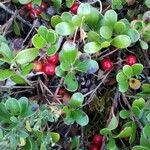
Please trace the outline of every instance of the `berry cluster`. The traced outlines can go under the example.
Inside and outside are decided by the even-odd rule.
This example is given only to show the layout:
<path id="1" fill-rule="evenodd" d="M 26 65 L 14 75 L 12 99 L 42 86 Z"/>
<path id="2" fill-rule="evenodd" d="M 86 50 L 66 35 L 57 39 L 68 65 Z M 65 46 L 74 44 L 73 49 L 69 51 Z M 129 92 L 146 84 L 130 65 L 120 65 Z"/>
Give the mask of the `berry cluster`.
<path id="1" fill-rule="evenodd" d="M 45 62 L 43 64 L 42 61 L 36 61 L 32 63 L 34 64 L 33 71 L 38 72 L 43 72 L 47 75 L 51 76 L 55 75 L 55 71 L 57 63 L 59 62 L 59 58 L 58 53 L 56 53 L 52 56 L 48 56 L 45 58 Z"/>
<path id="2" fill-rule="evenodd" d="M 90 150 L 100 150 L 101 146 L 102 146 L 103 138 L 101 135 L 97 134 L 93 136 L 92 141 L 92 147 L 91 145 Z"/>
<path id="3" fill-rule="evenodd" d="M 101 67 L 104 71 L 108 71 L 112 70 L 113 66 L 113 62 L 108 58 L 106 58 L 102 60 L 101 63 Z M 137 63 L 137 57 L 135 55 L 131 54 L 130 56 L 129 54 L 125 60 L 126 64 L 131 66 L 136 63 Z"/>
<path id="4" fill-rule="evenodd" d="M 30 17 L 34 19 L 35 18 L 41 15 L 42 12 L 47 8 L 47 4 L 44 2 L 42 2 L 41 6 L 33 5 L 31 2 L 26 5 L 26 9 L 29 11 L 30 15 Z"/>

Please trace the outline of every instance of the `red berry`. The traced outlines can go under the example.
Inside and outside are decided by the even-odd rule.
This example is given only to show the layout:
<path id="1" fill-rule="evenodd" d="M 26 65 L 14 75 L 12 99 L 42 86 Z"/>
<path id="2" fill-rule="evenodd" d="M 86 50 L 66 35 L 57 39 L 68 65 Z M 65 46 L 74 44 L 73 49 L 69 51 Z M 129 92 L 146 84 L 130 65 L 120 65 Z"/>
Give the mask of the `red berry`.
<path id="1" fill-rule="evenodd" d="M 53 75 L 51 76 L 55 75 L 55 70 L 56 66 L 53 64 L 45 64 L 43 67 L 43 72 L 47 75 Z"/>
<path id="2" fill-rule="evenodd" d="M 37 61 L 33 62 L 34 67 L 33 65 L 33 71 L 39 72 L 42 71 L 43 66 L 41 62 Z"/>
<path id="3" fill-rule="evenodd" d="M 93 136 L 93 141 L 92 141 L 94 145 L 95 145 L 100 147 L 102 144 L 103 137 L 101 135 L 97 134 Z"/>
<path id="4" fill-rule="evenodd" d="M 77 14 L 77 11 L 80 4 L 76 2 L 77 3 L 74 3 L 70 9 L 71 13 L 76 14 Z"/>
<path id="5" fill-rule="evenodd" d="M 46 58 L 49 64 L 50 63 L 57 64 L 59 60 L 59 56 L 58 53 L 56 53 L 52 56 L 47 56 Z"/>
<path id="6" fill-rule="evenodd" d="M 36 15 L 35 11 L 32 9 L 30 12 L 30 17 L 33 19 L 35 19 Z"/>
<path id="7" fill-rule="evenodd" d="M 132 55 L 127 56 L 126 63 L 131 66 L 136 63 L 137 63 L 137 59 L 136 56 L 131 54 Z"/>
<path id="8" fill-rule="evenodd" d="M 28 10 L 32 10 L 32 3 L 28 3 L 26 6 L 27 11 Z"/>
<path id="9" fill-rule="evenodd" d="M 35 12 L 38 17 L 42 12 L 41 7 L 40 9 L 39 7 L 35 9 Z"/>
<path id="10" fill-rule="evenodd" d="M 44 2 L 42 2 L 41 7 L 42 9 L 46 9 L 47 8 L 47 4 Z"/>
<path id="11" fill-rule="evenodd" d="M 109 71 L 113 68 L 113 64 L 111 60 L 107 58 L 103 59 L 101 62 L 101 66 L 104 71 Z"/>
<path id="12" fill-rule="evenodd" d="M 89 150 L 100 150 L 100 148 L 98 146 L 94 145 L 92 145 Z"/>

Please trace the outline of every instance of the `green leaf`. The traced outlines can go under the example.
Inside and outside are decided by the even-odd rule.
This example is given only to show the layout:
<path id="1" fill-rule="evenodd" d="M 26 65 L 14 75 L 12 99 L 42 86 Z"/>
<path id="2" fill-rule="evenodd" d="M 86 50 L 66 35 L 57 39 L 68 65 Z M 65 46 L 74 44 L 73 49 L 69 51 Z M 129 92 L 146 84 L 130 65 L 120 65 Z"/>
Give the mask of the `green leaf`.
<path id="1" fill-rule="evenodd" d="M 51 23 L 52 27 L 54 27 L 61 22 L 62 22 L 62 20 L 60 16 L 58 15 L 54 15 L 56 16 L 52 16 L 51 19 Z"/>
<path id="2" fill-rule="evenodd" d="M 41 36 L 37 34 L 35 34 L 32 38 L 32 42 L 35 48 L 44 48 L 46 45 L 46 40 Z"/>
<path id="3" fill-rule="evenodd" d="M 50 29 L 47 31 L 46 37 L 47 43 L 55 44 L 57 40 L 57 36 L 54 30 Z"/>
<path id="4" fill-rule="evenodd" d="M 47 50 L 47 54 L 48 56 L 52 56 L 56 53 L 58 49 L 57 49 L 56 45 L 51 45 Z"/>
<path id="5" fill-rule="evenodd" d="M 81 16 L 86 16 L 90 15 L 91 11 L 91 6 L 87 3 L 81 3 L 79 7 L 78 6 L 77 14 Z"/>
<path id="6" fill-rule="evenodd" d="M 130 112 L 126 110 L 121 110 L 119 113 L 119 114 L 122 119 L 126 119 L 129 118 L 130 114 Z"/>
<path id="7" fill-rule="evenodd" d="M 58 133 L 54 132 L 50 132 L 52 139 L 53 142 L 55 143 L 59 141 L 60 139 L 60 135 Z"/>
<path id="8" fill-rule="evenodd" d="M 77 108 L 81 106 L 84 100 L 84 98 L 82 94 L 78 92 L 76 93 L 74 93 L 71 98 L 70 102 L 70 106 L 74 108 Z"/>
<path id="9" fill-rule="evenodd" d="M 3 139 L 4 135 L 3 131 L 0 127 L 0 141 Z"/>
<path id="10" fill-rule="evenodd" d="M 117 21 L 118 17 L 117 18 L 117 13 L 113 10 L 108 10 L 104 15 L 104 20 L 103 21 L 104 25 L 108 26 L 113 27 Z"/>
<path id="11" fill-rule="evenodd" d="M 47 40 L 46 39 L 46 37 L 48 30 L 45 26 L 41 25 L 38 29 L 37 31 L 40 36 L 44 38 L 43 39 Z"/>
<path id="12" fill-rule="evenodd" d="M 129 139 L 129 143 L 131 144 L 135 141 L 136 137 L 137 126 L 135 122 L 132 122 L 132 131 L 131 135 Z"/>
<path id="13" fill-rule="evenodd" d="M 116 78 L 117 82 L 120 82 L 118 83 L 123 82 L 124 82 L 128 80 L 127 77 L 123 72 L 124 71 L 120 71 L 117 75 Z"/>
<path id="14" fill-rule="evenodd" d="M 110 130 L 113 130 L 117 128 L 118 126 L 118 121 L 117 117 L 113 115 L 113 116 L 107 128 Z"/>
<path id="15" fill-rule="evenodd" d="M 25 4 L 27 4 L 32 1 L 30 0 L 18 0 L 20 3 L 24 5 Z"/>
<path id="16" fill-rule="evenodd" d="M 1 44 L 0 42 L 0 54 L 4 55 L 3 56 L 8 62 L 12 60 L 13 58 L 13 53 L 12 52 L 6 43 L 2 42 Z"/>
<path id="17" fill-rule="evenodd" d="M 94 74 L 99 68 L 99 67 L 98 63 L 94 60 L 89 59 L 87 60 L 81 60 L 83 61 L 79 60 L 78 59 L 78 63 L 74 66 L 76 66 L 76 70 L 78 70 L 78 71 L 90 74 Z"/>
<path id="18" fill-rule="evenodd" d="M 77 15 L 74 15 L 72 18 L 72 24 L 76 27 L 81 26 L 82 22 L 82 17 Z"/>
<path id="19" fill-rule="evenodd" d="M 2 70 L 0 68 L 0 81 L 3 81 L 11 77 L 14 73 L 14 72 L 8 69 Z"/>
<path id="20" fill-rule="evenodd" d="M 130 38 L 131 39 L 131 43 L 134 43 L 138 41 L 140 37 L 140 35 L 138 31 L 134 29 L 129 29 L 127 32 L 127 34 Z"/>
<path id="21" fill-rule="evenodd" d="M 117 36 L 112 40 L 111 45 L 115 46 L 113 47 L 122 48 L 127 48 L 129 45 L 130 47 L 131 41 L 129 37 L 130 36 L 124 35 L 119 35 Z"/>
<path id="22" fill-rule="evenodd" d="M 16 35 L 19 36 L 21 35 L 20 28 L 18 23 L 15 19 L 13 22 L 13 30 Z"/>
<path id="23" fill-rule="evenodd" d="M 112 36 L 112 30 L 113 29 L 109 28 L 109 26 L 102 26 L 100 29 L 100 34 L 103 38 L 108 39 L 110 39 Z"/>
<path id="24" fill-rule="evenodd" d="M 52 0 L 53 3 L 56 8 L 56 9 L 60 9 L 62 5 L 62 0 Z"/>
<path id="25" fill-rule="evenodd" d="M 28 99 L 26 97 L 22 97 L 18 100 L 21 110 L 21 115 L 25 114 L 28 109 Z"/>
<path id="26" fill-rule="evenodd" d="M 64 81 L 64 85 L 67 90 L 72 92 L 76 91 L 78 87 L 78 83 L 76 78 L 74 74 L 75 73 L 71 73 L 71 72 L 67 74 Z"/>
<path id="27" fill-rule="evenodd" d="M 23 65 L 21 67 L 21 74 L 24 76 L 28 75 L 32 70 L 34 65 L 32 64 L 34 63 L 29 63 L 31 64 Z"/>
<path id="28" fill-rule="evenodd" d="M 132 107 L 138 107 L 140 110 L 144 108 L 146 104 L 145 100 L 143 98 L 139 98 L 139 99 L 134 100 L 132 104 Z"/>
<path id="29" fill-rule="evenodd" d="M 100 134 L 105 136 L 109 134 L 110 132 L 111 131 L 107 128 L 104 128 L 100 130 Z"/>
<path id="30" fill-rule="evenodd" d="M 145 41 L 142 40 L 138 40 L 140 41 L 140 45 L 143 50 L 147 50 L 149 46 L 148 45 Z"/>
<path id="31" fill-rule="evenodd" d="M 90 41 L 94 41 L 99 42 L 100 36 L 98 33 L 91 30 L 87 33 L 88 38 Z"/>
<path id="32" fill-rule="evenodd" d="M 68 12 L 63 12 L 61 15 L 61 17 L 62 21 L 67 22 L 71 22 L 72 20 L 72 14 Z"/>
<path id="33" fill-rule="evenodd" d="M 15 60 L 17 63 L 23 65 L 21 64 L 25 64 L 28 63 L 32 61 L 38 56 L 39 52 L 40 51 L 36 48 L 28 48 L 30 49 L 26 49 L 20 52 L 16 55 Z"/>
<path id="34" fill-rule="evenodd" d="M 149 150 L 149 148 L 142 146 L 135 146 L 131 149 L 134 150 Z"/>
<path id="35" fill-rule="evenodd" d="M 73 64 L 76 58 L 78 53 L 78 49 L 76 48 L 76 44 L 72 42 L 65 42 L 65 45 L 64 43 L 62 52 L 63 60 L 69 63 L 69 64 Z"/>
<path id="36" fill-rule="evenodd" d="M 107 149 L 110 150 L 117 150 L 116 144 L 114 139 L 113 138 L 109 138 L 109 141 L 107 145 Z"/>
<path id="37" fill-rule="evenodd" d="M 123 72 L 127 77 L 128 78 L 132 77 L 133 75 L 132 67 L 128 65 L 124 65 L 126 66 L 123 66 Z"/>
<path id="38" fill-rule="evenodd" d="M 114 137 L 117 138 L 126 138 L 131 136 L 132 132 L 132 128 L 130 127 L 126 127 L 116 136 Z"/>
<path id="39" fill-rule="evenodd" d="M 112 9 L 118 9 L 119 10 L 123 8 L 123 2 L 125 1 L 119 0 L 112 0 L 111 5 Z"/>
<path id="40" fill-rule="evenodd" d="M 19 85 L 23 84 L 27 84 L 28 82 L 27 81 L 22 75 L 18 74 L 13 74 L 10 78 L 11 80 L 17 84 L 21 84 Z"/>
<path id="41" fill-rule="evenodd" d="M 122 33 L 126 30 L 126 26 L 125 23 L 124 23 L 120 21 L 116 22 L 114 26 L 114 30 L 117 34 L 121 34 Z"/>
<path id="42" fill-rule="evenodd" d="M 88 124 L 89 120 L 89 119 L 86 113 L 82 111 L 78 110 L 75 110 L 73 113 L 74 118 L 77 123 L 82 126 L 86 126 Z"/>
<path id="43" fill-rule="evenodd" d="M 66 0 L 66 6 L 70 8 L 73 4 L 74 4 L 75 0 Z"/>
<path id="44" fill-rule="evenodd" d="M 150 148 L 150 140 L 149 142 L 150 134 L 150 124 L 146 124 L 142 131 L 140 139 L 140 145 L 143 146 Z"/>
<path id="45" fill-rule="evenodd" d="M 95 53 L 99 51 L 100 51 L 101 47 L 101 45 L 99 43 L 95 42 L 90 42 L 86 44 L 85 43 L 84 50 L 85 52 L 91 54 Z"/>
<path id="46" fill-rule="evenodd" d="M 142 87 L 142 91 L 146 93 L 150 93 L 150 84 L 143 84 Z"/>
<path id="47" fill-rule="evenodd" d="M 131 109 L 134 115 L 137 115 L 135 116 L 139 117 L 141 113 L 141 110 L 137 107 L 132 107 L 132 109 Z"/>
<path id="48" fill-rule="evenodd" d="M 75 31 L 74 27 L 70 24 L 66 22 L 60 22 L 62 23 L 58 23 L 55 28 L 56 33 L 60 35 L 65 36 L 73 34 L 74 30 Z"/>
<path id="49" fill-rule="evenodd" d="M 59 77 L 65 77 L 65 72 L 60 68 L 62 67 L 58 66 L 56 68 L 56 75 Z"/>
<path id="50" fill-rule="evenodd" d="M 106 41 L 105 41 L 101 43 L 101 48 L 106 48 L 110 46 L 111 45 L 110 42 Z"/>
<path id="51" fill-rule="evenodd" d="M 149 9 L 150 7 L 150 0 L 145 0 L 145 4 Z"/>
<path id="52" fill-rule="evenodd" d="M 137 64 L 139 63 L 132 65 L 133 74 L 134 76 L 137 75 L 141 74 L 143 70 L 143 68 L 144 68 L 142 64 Z"/>
<path id="53" fill-rule="evenodd" d="M 0 121 L 3 123 L 10 122 L 10 118 L 11 116 L 7 110 L 4 104 L 4 103 L 1 102 L 0 105 Z"/>
<path id="54" fill-rule="evenodd" d="M 16 116 L 14 115 L 19 115 L 21 111 L 21 109 L 19 103 L 16 99 L 12 98 L 10 98 L 6 100 L 5 106 L 8 112 L 9 112 L 13 115 Z"/>
<path id="55" fill-rule="evenodd" d="M 128 81 L 123 81 L 125 82 L 121 82 L 117 85 L 119 85 L 119 91 L 123 93 L 127 91 L 129 87 L 129 85 Z"/>
<path id="56" fill-rule="evenodd" d="M 73 149 L 77 147 L 79 145 L 80 141 L 80 136 L 74 136 L 76 137 L 72 137 L 71 140 L 70 148 Z"/>
<path id="57" fill-rule="evenodd" d="M 64 71 L 70 71 L 71 69 L 71 64 L 67 62 L 61 62 L 60 67 L 61 70 Z"/>

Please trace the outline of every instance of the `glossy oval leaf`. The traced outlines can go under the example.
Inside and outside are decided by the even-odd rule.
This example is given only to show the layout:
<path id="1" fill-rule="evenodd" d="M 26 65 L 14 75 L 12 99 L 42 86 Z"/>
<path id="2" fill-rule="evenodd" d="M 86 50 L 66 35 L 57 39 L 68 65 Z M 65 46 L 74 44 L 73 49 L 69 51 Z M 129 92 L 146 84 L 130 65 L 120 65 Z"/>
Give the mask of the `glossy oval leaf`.
<path id="1" fill-rule="evenodd" d="M 101 45 L 99 43 L 95 42 L 90 42 L 86 44 L 85 43 L 84 50 L 84 51 L 90 54 L 96 53 L 97 52 L 101 50 Z"/>
<path id="2" fill-rule="evenodd" d="M 5 104 L 5 106 L 8 112 L 9 112 L 13 115 L 19 115 L 21 112 L 21 108 L 18 101 L 17 100 L 13 98 L 9 98 L 9 100 L 8 98 Z"/>
<path id="3" fill-rule="evenodd" d="M 126 65 L 124 66 L 123 67 L 123 72 L 129 79 L 132 75 L 133 77 L 133 71 L 131 66 L 127 65 Z"/>
<path id="4" fill-rule="evenodd" d="M 60 35 L 65 36 L 73 34 L 74 30 L 75 31 L 73 26 L 70 24 L 66 22 L 62 22 L 58 24 L 57 24 L 55 28 L 56 33 Z"/>
<path id="5" fill-rule="evenodd" d="M 63 60 L 64 61 L 68 62 L 69 64 L 73 64 L 76 59 L 78 53 L 78 49 L 76 48 L 76 44 L 70 41 L 64 43 L 62 52 Z"/>
<path id="6" fill-rule="evenodd" d="M 78 83 L 76 78 L 74 74 L 74 73 L 71 72 L 67 74 L 64 81 L 64 86 L 67 90 L 72 92 L 76 91 L 78 87 Z"/>
<path id="7" fill-rule="evenodd" d="M 71 98 L 70 102 L 70 106 L 74 108 L 77 108 L 81 106 L 84 100 L 84 98 L 82 94 L 78 92 L 76 93 L 74 93 Z"/>
<path id="8" fill-rule="evenodd" d="M 36 48 L 28 48 L 30 49 L 26 49 L 20 52 L 16 55 L 15 59 L 14 59 L 17 63 L 23 65 L 21 64 L 26 64 L 34 60 L 39 54 L 39 50 Z"/>
<path id="9" fill-rule="evenodd" d="M 100 35 L 105 39 L 110 39 L 112 36 L 112 29 L 108 27 L 110 26 L 102 26 L 100 29 Z"/>
<path id="10" fill-rule="evenodd" d="M 130 36 L 124 35 L 119 35 L 117 36 L 112 40 L 111 45 L 115 46 L 113 47 L 122 48 L 126 48 L 130 46 L 131 42 L 130 38 L 128 37 Z"/>

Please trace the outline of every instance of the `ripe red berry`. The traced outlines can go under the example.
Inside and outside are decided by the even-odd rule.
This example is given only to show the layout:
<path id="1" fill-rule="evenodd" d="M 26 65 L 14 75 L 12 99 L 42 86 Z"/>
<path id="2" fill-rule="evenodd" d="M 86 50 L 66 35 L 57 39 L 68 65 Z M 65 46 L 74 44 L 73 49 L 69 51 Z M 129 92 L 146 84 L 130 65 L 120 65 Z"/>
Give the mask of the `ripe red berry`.
<path id="1" fill-rule="evenodd" d="M 98 146 L 94 145 L 92 145 L 89 150 L 99 150 L 100 148 Z"/>
<path id="2" fill-rule="evenodd" d="M 42 12 L 41 8 L 37 7 L 35 10 L 36 15 L 39 16 Z"/>
<path id="3" fill-rule="evenodd" d="M 47 75 L 51 75 L 51 76 L 55 75 L 55 70 L 56 66 L 53 64 L 45 64 L 43 67 L 43 72 Z"/>
<path id="4" fill-rule="evenodd" d="M 75 2 L 70 9 L 71 13 L 76 14 L 77 14 L 77 11 L 80 4 L 76 2 Z"/>
<path id="5" fill-rule="evenodd" d="M 36 16 L 36 14 L 34 10 L 32 9 L 30 12 L 30 16 L 33 20 Z"/>
<path id="6" fill-rule="evenodd" d="M 46 58 L 49 64 L 50 63 L 57 64 L 59 60 L 59 56 L 58 53 L 56 53 L 52 56 L 47 56 Z"/>
<path id="7" fill-rule="evenodd" d="M 127 56 L 126 63 L 131 66 L 136 63 L 137 63 L 137 57 L 136 56 L 131 54 L 132 55 Z"/>
<path id="8" fill-rule="evenodd" d="M 26 7 L 27 10 L 32 10 L 32 3 L 31 2 L 27 4 Z"/>
<path id="9" fill-rule="evenodd" d="M 93 144 L 100 147 L 102 144 L 103 137 L 101 135 L 97 134 L 93 136 L 93 141 L 92 139 Z"/>
<path id="10" fill-rule="evenodd" d="M 107 58 L 103 59 L 101 62 L 101 66 L 104 71 L 109 71 L 113 68 L 113 64 L 111 60 Z"/>
<path id="11" fill-rule="evenodd" d="M 34 67 L 33 65 L 33 71 L 40 72 L 42 71 L 43 66 L 41 62 L 37 61 L 33 62 Z"/>
<path id="12" fill-rule="evenodd" d="M 42 9 L 46 9 L 47 8 L 47 4 L 44 2 L 42 2 L 41 7 Z"/>

